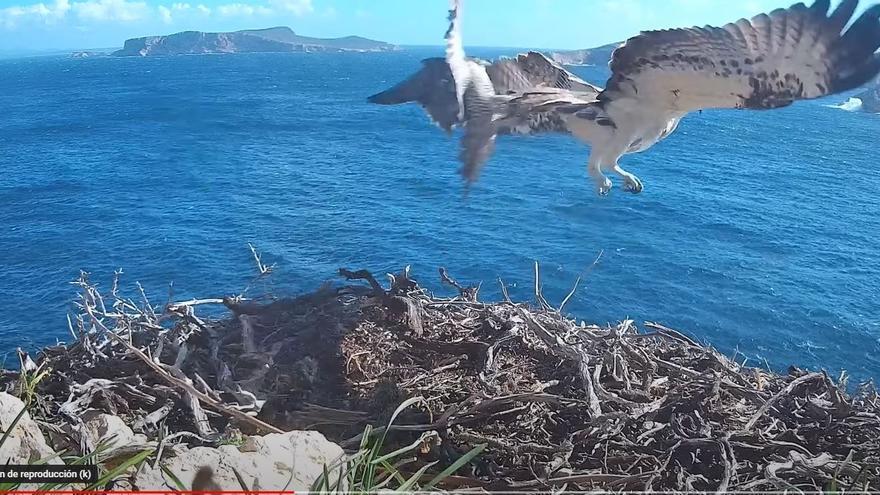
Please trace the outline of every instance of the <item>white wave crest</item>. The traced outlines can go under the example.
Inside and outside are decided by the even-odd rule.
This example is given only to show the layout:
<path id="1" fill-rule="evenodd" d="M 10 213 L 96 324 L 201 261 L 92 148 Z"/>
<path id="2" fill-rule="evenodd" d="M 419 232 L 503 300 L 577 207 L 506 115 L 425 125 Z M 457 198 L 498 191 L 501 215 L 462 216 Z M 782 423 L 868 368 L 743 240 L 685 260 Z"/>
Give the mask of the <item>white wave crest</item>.
<path id="1" fill-rule="evenodd" d="M 828 107 L 833 108 L 840 109 L 846 111 L 853 112 L 861 110 L 863 104 L 861 99 L 857 98 L 850 98 L 845 102 L 838 105 L 827 105 Z"/>

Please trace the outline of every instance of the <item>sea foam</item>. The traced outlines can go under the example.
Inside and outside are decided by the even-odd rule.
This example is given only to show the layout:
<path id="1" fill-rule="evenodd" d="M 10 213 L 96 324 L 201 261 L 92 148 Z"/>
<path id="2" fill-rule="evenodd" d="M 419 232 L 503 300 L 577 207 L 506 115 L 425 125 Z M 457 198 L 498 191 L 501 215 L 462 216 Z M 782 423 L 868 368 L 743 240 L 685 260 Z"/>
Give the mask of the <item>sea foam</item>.
<path id="1" fill-rule="evenodd" d="M 862 107 L 862 100 L 858 98 L 849 98 L 847 101 L 838 105 L 827 105 L 831 108 L 835 108 L 851 112 L 860 111 Z"/>

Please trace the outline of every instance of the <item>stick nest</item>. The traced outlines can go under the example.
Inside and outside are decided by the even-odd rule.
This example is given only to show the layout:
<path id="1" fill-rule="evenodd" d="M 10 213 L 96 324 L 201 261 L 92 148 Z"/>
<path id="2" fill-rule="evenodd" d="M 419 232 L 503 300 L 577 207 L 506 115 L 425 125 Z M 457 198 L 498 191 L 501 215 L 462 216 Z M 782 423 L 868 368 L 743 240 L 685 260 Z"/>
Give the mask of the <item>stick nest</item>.
<path id="1" fill-rule="evenodd" d="M 86 450 L 81 413 L 95 410 L 120 416 L 138 432 L 167 443 L 217 445 L 239 435 L 313 428 L 347 448 L 357 448 L 365 424 L 383 426 L 403 399 L 423 396 L 421 407 L 407 410 L 390 428 L 388 449 L 411 443 L 425 432 L 435 432 L 413 466 L 437 460 L 437 472 L 475 446 L 485 444 L 484 452 L 447 481 L 446 488 L 480 488 L 486 490 L 672 490 L 727 491 L 880 489 L 880 419 L 876 389 L 867 383 L 848 394 L 846 379 L 790 368 L 786 375 L 744 366 L 674 330 L 649 322 L 638 328 L 631 320 L 606 328 L 576 322 L 548 305 L 536 287 L 537 305 L 478 302 L 478 288 L 461 286 L 441 268 L 440 279 L 458 293 L 447 299 L 430 295 L 404 270 L 383 287 L 368 271 L 339 270 L 347 285 L 325 285 L 312 294 L 265 303 L 232 298 L 171 302 L 159 307 L 120 296 L 116 280 L 106 301 L 84 273 L 78 284 L 80 314 L 72 320 L 75 343 L 45 348 L 34 361 L 22 353 L 24 371 L 47 365 L 52 371 L 40 384 L 34 412 L 58 449 Z M 223 304 L 232 315 L 213 319 L 197 316 L 197 307 Z M 0 381 L 12 394 L 20 390 L 20 371 L 5 371 Z"/>

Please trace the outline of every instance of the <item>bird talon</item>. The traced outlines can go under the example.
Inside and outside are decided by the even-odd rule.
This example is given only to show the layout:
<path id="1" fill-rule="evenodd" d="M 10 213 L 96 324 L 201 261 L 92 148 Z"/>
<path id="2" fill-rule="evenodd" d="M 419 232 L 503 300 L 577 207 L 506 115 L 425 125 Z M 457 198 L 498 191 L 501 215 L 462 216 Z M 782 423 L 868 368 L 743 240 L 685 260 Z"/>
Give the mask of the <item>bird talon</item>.
<path id="1" fill-rule="evenodd" d="M 612 182 L 606 176 L 602 182 L 602 183 L 597 186 L 597 191 L 600 196 L 607 196 L 610 192 L 612 188 Z"/>
<path id="2" fill-rule="evenodd" d="M 623 188 L 624 190 L 633 194 L 639 194 L 643 189 L 643 185 L 641 181 L 637 177 L 633 176 L 625 176 L 624 179 L 624 184 Z"/>

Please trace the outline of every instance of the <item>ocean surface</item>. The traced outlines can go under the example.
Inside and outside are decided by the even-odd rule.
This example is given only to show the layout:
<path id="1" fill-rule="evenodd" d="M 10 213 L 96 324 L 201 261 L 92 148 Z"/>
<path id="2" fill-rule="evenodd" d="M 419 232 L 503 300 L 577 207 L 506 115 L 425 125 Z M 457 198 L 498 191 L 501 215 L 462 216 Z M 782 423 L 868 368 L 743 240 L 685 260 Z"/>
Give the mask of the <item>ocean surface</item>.
<path id="1" fill-rule="evenodd" d="M 0 61 L 0 349 L 14 365 L 17 345 L 31 350 L 69 338 L 66 318 L 77 290 L 70 283 L 83 268 L 107 290 L 115 269 L 123 269 L 123 288 L 134 297 L 138 280 L 157 304 L 163 302 L 172 281 L 176 299 L 236 294 L 248 287 L 255 273 L 248 241 L 264 253 L 264 262 L 277 264 L 271 288 L 279 296 L 314 290 L 340 267 L 366 268 L 380 274 L 411 264 L 415 277 L 441 294 L 436 268 L 443 266 L 464 283 L 481 282 L 483 298 L 499 299 L 498 278 L 503 278 L 517 299 L 532 299 L 534 261 L 540 262 L 545 296 L 557 304 L 602 250 L 601 262 L 588 273 L 567 310 L 576 317 L 602 324 L 627 318 L 662 322 L 757 365 L 845 369 L 859 378 L 880 378 L 880 115 L 846 111 L 848 94 L 768 112 L 710 111 L 688 116 L 672 136 L 645 153 L 625 157 L 621 163 L 644 180 L 645 192 L 635 197 L 616 187 L 608 198 L 597 197 L 585 171 L 588 148 L 564 136 L 500 139 L 497 152 L 466 200 L 457 171 L 457 144 L 432 125 L 418 106 L 381 107 L 365 103 L 366 96 L 392 85 L 419 68 L 420 58 L 443 54 L 440 48 L 380 54 L 267 54 L 133 59 L 44 57 Z M 603 85 L 606 68 L 577 67 L 574 72 Z M 489 57 L 516 51 L 483 50 L 472 53 Z"/>

